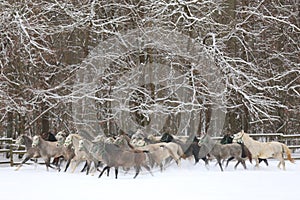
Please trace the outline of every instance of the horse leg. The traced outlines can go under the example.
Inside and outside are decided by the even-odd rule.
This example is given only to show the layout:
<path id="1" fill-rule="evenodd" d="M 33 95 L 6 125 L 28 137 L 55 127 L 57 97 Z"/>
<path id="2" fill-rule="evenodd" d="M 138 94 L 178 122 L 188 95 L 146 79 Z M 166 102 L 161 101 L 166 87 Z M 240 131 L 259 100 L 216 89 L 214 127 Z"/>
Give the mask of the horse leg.
<path id="1" fill-rule="evenodd" d="M 283 158 L 282 159 L 281 163 L 284 171 L 285 170 L 286 170 L 285 166 L 285 162 Z"/>
<path id="2" fill-rule="evenodd" d="M 199 162 L 199 158 L 194 157 L 195 163 L 194 162 L 195 165 Z"/>
<path id="3" fill-rule="evenodd" d="M 142 166 L 153 176 L 152 172 L 149 166 L 145 165 Z"/>
<path id="4" fill-rule="evenodd" d="M 205 165 L 208 165 L 209 164 L 208 161 L 207 157 L 203 157 L 201 158 L 205 163 Z"/>
<path id="5" fill-rule="evenodd" d="M 118 167 L 115 167 L 115 179 L 119 178 L 118 177 Z"/>
<path id="6" fill-rule="evenodd" d="M 91 162 L 90 161 L 86 161 L 87 164 L 86 175 L 90 174 L 89 173 L 89 171 L 91 166 Z"/>
<path id="7" fill-rule="evenodd" d="M 257 168 L 259 168 L 259 158 L 255 158 L 256 163 L 255 166 Z"/>
<path id="8" fill-rule="evenodd" d="M 268 162 L 267 159 L 261 159 L 265 162 L 266 166 L 268 166 Z"/>
<path id="9" fill-rule="evenodd" d="M 277 167 L 280 169 L 280 165 L 282 165 L 284 171 L 285 169 L 285 162 L 283 156 L 284 155 L 279 155 L 275 157 L 280 161 Z"/>
<path id="10" fill-rule="evenodd" d="M 176 159 L 176 162 L 178 166 L 181 166 L 181 162 L 180 157 Z"/>
<path id="11" fill-rule="evenodd" d="M 62 158 L 58 160 L 58 166 L 57 164 L 58 171 L 61 171 L 61 166 L 64 160 L 65 160 L 64 157 L 60 157 L 58 158 Z"/>
<path id="12" fill-rule="evenodd" d="M 67 162 L 64 172 L 66 172 L 71 162 L 71 160 L 70 158 Z"/>
<path id="13" fill-rule="evenodd" d="M 225 167 L 227 168 L 230 161 L 234 159 L 234 157 L 229 157 L 231 158 L 227 159 L 226 166 Z"/>
<path id="14" fill-rule="evenodd" d="M 109 177 L 110 172 L 110 168 L 108 168 L 107 171 L 107 177 Z"/>
<path id="15" fill-rule="evenodd" d="M 75 164 L 74 162 L 73 167 L 71 173 L 74 173 L 76 169 L 79 164 L 80 160 L 75 160 Z"/>
<path id="16" fill-rule="evenodd" d="M 86 170 L 88 163 L 87 165 L 87 161 L 86 161 L 84 166 L 82 170 L 80 171 L 83 172 Z"/>
<path id="17" fill-rule="evenodd" d="M 217 159 L 217 163 L 218 163 L 221 170 L 222 172 L 223 170 L 223 166 L 222 168 L 221 160 L 219 159 Z"/>
<path id="18" fill-rule="evenodd" d="M 56 165 L 57 167 L 59 163 L 59 158 L 61 157 L 55 157 L 52 162 L 52 164 Z"/>
<path id="19" fill-rule="evenodd" d="M 236 169 L 239 163 L 243 163 L 242 164 L 245 170 L 246 169 L 247 169 L 245 162 L 242 158 L 239 158 L 237 163 L 234 168 Z"/>
<path id="20" fill-rule="evenodd" d="M 50 164 L 50 159 L 52 158 L 49 157 L 44 159 L 47 171 L 49 171 L 49 167 L 53 169 L 54 169 Z"/>
<path id="21" fill-rule="evenodd" d="M 234 167 L 235 170 L 239 164 L 240 163 L 242 162 L 239 160 Z"/>
<path id="22" fill-rule="evenodd" d="M 136 168 L 136 173 L 134 177 L 133 176 L 134 180 L 138 175 L 140 171 L 140 168 L 142 167 L 138 166 Z"/>
<path id="23" fill-rule="evenodd" d="M 100 178 L 106 170 L 109 170 L 111 168 L 109 166 L 105 166 L 102 171 L 99 175 L 98 178 Z"/>
<path id="24" fill-rule="evenodd" d="M 163 172 L 164 169 L 162 161 L 159 165 L 161 173 L 162 172 Z"/>
<path id="25" fill-rule="evenodd" d="M 268 166 L 268 162 L 267 159 L 265 159 L 257 158 L 259 159 L 259 163 L 261 163 L 263 160 L 266 165 L 267 166 Z"/>
<path id="26" fill-rule="evenodd" d="M 32 159 L 32 156 L 27 155 L 23 161 L 22 160 L 21 164 L 14 170 L 17 171 L 21 168 L 23 164 L 27 162 L 31 157 Z"/>

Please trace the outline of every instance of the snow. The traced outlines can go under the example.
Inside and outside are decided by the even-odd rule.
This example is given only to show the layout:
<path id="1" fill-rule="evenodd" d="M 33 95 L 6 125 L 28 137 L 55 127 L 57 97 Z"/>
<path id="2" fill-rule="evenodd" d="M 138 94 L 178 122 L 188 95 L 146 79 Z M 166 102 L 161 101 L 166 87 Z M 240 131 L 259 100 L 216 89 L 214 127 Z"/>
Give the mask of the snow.
<path id="1" fill-rule="evenodd" d="M 242 200 L 265 199 L 279 200 L 280 199 L 296 199 L 300 197 L 300 192 L 298 184 L 300 177 L 300 161 L 293 164 L 286 160 L 286 172 L 277 168 L 278 161 L 274 160 L 269 160 L 269 167 L 262 162 L 260 168 L 254 168 L 254 164 L 247 162 L 248 169 L 244 170 L 240 164 L 235 171 L 233 167 L 236 162 L 231 162 L 224 172 L 221 172 L 218 166 L 216 166 L 214 161 L 210 162 L 208 170 L 201 160 L 199 164 L 194 165 L 192 160 L 183 160 L 181 166 L 178 166 L 174 163 L 167 167 L 165 171 L 161 172 L 153 168 L 153 177 L 144 170 L 133 180 L 134 172 L 132 171 L 126 173 L 120 170 L 118 179 L 114 179 L 114 170 L 111 170 L 109 178 L 104 174 L 102 178 L 98 179 L 99 171 L 93 176 L 78 172 L 82 169 L 82 165 L 78 167 L 75 173 L 68 172 L 58 172 L 51 169 L 47 172 L 44 165 L 24 165 L 19 171 L 15 171 L 15 167 L 0 165 L 0 199 L 20 200 L 27 199 L 35 200 L 66 199 L 70 200 L 120 198 L 125 199 L 178 199 L 182 198 L 187 199 L 221 200 L 219 199 Z"/>

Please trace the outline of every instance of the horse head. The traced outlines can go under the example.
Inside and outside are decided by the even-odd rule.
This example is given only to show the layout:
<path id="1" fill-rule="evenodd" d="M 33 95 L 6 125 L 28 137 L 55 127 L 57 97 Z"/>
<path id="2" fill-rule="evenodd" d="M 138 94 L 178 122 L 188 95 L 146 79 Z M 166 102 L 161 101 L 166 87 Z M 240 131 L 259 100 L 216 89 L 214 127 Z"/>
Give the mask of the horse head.
<path id="1" fill-rule="evenodd" d="M 107 137 L 104 142 L 108 144 L 114 144 L 115 140 L 113 137 Z"/>
<path id="2" fill-rule="evenodd" d="M 138 129 L 135 134 L 134 133 L 131 137 L 131 139 L 144 139 L 146 137 L 142 130 L 140 129 Z"/>
<path id="3" fill-rule="evenodd" d="M 99 135 L 97 136 L 90 142 L 95 143 L 104 142 L 106 138 L 106 136 L 104 135 Z"/>
<path id="4" fill-rule="evenodd" d="M 160 141 L 161 142 L 169 142 L 173 141 L 174 137 L 169 133 L 164 133 L 161 138 Z"/>
<path id="5" fill-rule="evenodd" d="M 55 137 L 57 141 L 58 145 L 63 145 L 65 141 L 67 136 L 64 131 L 61 131 L 57 133 Z"/>
<path id="6" fill-rule="evenodd" d="M 229 144 L 233 142 L 233 135 L 227 134 L 225 134 L 221 140 L 220 143 L 223 144 Z"/>
<path id="7" fill-rule="evenodd" d="M 234 134 L 232 142 L 237 143 L 243 143 L 243 137 L 245 136 L 245 132 L 242 130 L 241 132 Z"/>
<path id="8" fill-rule="evenodd" d="M 199 147 L 200 146 L 204 145 L 204 144 L 209 142 L 211 139 L 209 135 L 207 134 L 205 134 L 201 136 L 198 142 Z"/>
<path id="9" fill-rule="evenodd" d="M 80 141 L 79 139 L 79 144 L 78 149 L 79 151 L 83 151 L 84 149 L 84 141 L 82 138 Z"/>
<path id="10" fill-rule="evenodd" d="M 37 147 L 39 145 L 41 138 L 40 136 L 36 135 L 33 137 L 32 143 L 32 147 Z"/>
<path id="11" fill-rule="evenodd" d="M 68 146 L 72 145 L 72 135 L 68 135 L 65 140 L 63 145 L 66 147 L 68 147 Z"/>
<path id="12" fill-rule="evenodd" d="M 17 149 L 19 149 L 21 145 L 22 145 L 26 142 L 25 141 L 23 137 L 23 135 L 20 135 L 16 140 L 15 144 Z"/>
<path id="13" fill-rule="evenodd" d="M 115 139 L 114 144 L 115 144 L 119 146 L 123 146 L 127 144 L 127 142 L 123 135 L 120 136 L 119 136 Z"/>

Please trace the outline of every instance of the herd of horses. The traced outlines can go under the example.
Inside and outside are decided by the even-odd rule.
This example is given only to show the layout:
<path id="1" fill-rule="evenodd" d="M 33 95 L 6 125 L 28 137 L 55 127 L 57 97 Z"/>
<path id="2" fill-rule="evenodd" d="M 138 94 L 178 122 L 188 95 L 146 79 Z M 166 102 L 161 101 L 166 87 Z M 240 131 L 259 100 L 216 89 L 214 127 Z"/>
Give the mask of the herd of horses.
<path id="1" fill-rule="evenodd" d="M 178 166 L 182 159 L 193 158 L 196 164 L 202 159 L 207 167 L 214 158 L 222 171 L 224 170 L 223 165 L 226 160 L 226 168 L 229 162 L 233 160 L 237 161 L 235 168 L 241 163 L 245 169 L 247 169 L 245 160 L 249 160 L 251 164 L 254 159 L 256 163 L 255 166 L 259 168 L 259 164 L 262 160 L 268 166 L 267 158 L 274 158 L 279 160 L 278 168 L 285 170 L 285 155 L 290 162 L 294 163 L 290 150 L 285 144 L 278 142 L 260 142 L 253 139 L 248 134 L 243 131 L 233 135 L 225 135 L 221 141 L 214 140 L 207 134 L 203 135 L 199 138 L 194 136 L 184 140 L 169 134 L 164 134 L 159 138 L 151 136 L 146 136 L 141 132 L 137 132 L 130 137 L 126 134 L 122 134 L 116 137 L 107 137 L 101 134 L 90 141 L 78 134 L 67 134 L 63 131 L 49 137 L 37 135 L 32 138 L 26 135 L 20 135 L 16 141 L 16 146 L 25 145 L 26 153 L 22 162 L 17 166 L 16 170 L 18 170 L 29 160 L 34 160 L 36 163 L 38 158 L 43 158 L 47 169 L 52 168 L 60 171 L 63 162 L 65 163 L 65 167 L 64 171 L 66 172 L 71 164 L 71 172 L 74 172 L 80 163 L 85 163 L 82 172 L 86 171 L 86 174 L 100 172 L 99 179 L 106 171 L 108 176 L 111 168 L 115 169 L 115 178 L 118 178 L 119 167 L 125 171 L 135 169 L 135 179 L 143 168 L 152 174 L 152 169 L 157 167 L 162 171 L 174 160 Z"/>

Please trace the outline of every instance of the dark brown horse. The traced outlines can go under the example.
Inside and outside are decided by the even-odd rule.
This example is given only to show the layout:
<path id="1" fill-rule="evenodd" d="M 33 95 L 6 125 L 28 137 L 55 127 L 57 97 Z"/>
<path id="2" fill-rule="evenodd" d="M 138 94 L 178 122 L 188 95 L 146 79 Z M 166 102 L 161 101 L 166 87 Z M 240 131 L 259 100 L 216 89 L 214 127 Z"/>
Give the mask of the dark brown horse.
<path id="1" fill-rule="evenodd" d="M 200 156 L 200 146 L 198 145 L 199 139 L 195 136 L 192 143 L 188 146 L 184 152 L 184 155 L 183 153 L 182 158 L 186 159 L 188 157 L 193 156 L 195 161 L 195 165 L 196 164 L 200 161 L 200 159 L 204 161 L 207 166 L 208 164 L 208 159 L 206 155 L 205 156 L 201 156 L 201 159 Z"/>

